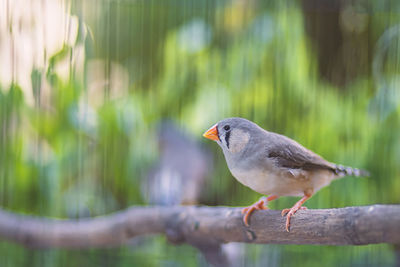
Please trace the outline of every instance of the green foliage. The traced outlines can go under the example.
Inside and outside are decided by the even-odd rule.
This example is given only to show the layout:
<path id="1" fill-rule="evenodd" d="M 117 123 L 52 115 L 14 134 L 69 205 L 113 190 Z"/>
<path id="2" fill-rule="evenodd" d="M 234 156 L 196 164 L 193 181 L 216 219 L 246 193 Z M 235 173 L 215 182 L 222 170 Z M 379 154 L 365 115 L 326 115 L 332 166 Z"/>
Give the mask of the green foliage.
<path id="1" fill-rule="evenodd" d="M 133 205 L 146 204 L 140 188 L 150 167 L 157 159 L 156 123 L 165 118 L 174 118 L 199 140 L 203 131 L 220 119 L 231 116 L 242 116 L 254 121 L 269 130 L 287 135 L 334 162 L 367 169 L 373 174 L 365 179 L 343 179 L 322 190 L 307 203 L 310 208 L 324 208 L 381 203 L 400 203 L 400 117 L 400 99 L 398 91 L 399 63 L 399 33 L 386 31 L 399 22 L 400 18 L 391 12 L 389 17 L 372 14 L 369 19 L 373 39 L 378 43 L 371 65 L 372 73 L 358 77 L 341 89 L 321 78 L 316 52 L 305 30 L 304 14 L 297 3 L 250 3 L 246 8 L 234 2 L 190 1 L 182 5 L 181 1 L 166 1 L 159 5 L 154 1 L 107 1 L 100 4 L 98 17 L 73 0 L 73 12 L 80 14 L 79 36 L 73 46 L 65 44 L 59 51 L 49 57 L 46 69 L 33 68 L 30 76 L 34 103 L 30 105 L 25 97 L 29 92 L 15 83 L 7 87 L 0 82 L 0 203 L 5 209 L 38 215 L 71 218 L 100 215 Z M 132 246 L 109 250 L 72 251 L 56 250 L 33 252 L 8 243 L 0 243 L 0 258 L 7 258 L 6 266 L 25 265 L 37 266 L 50 265 L 68 266 L 67 262 L 80 266 L 98 265 L 127 266 L 138 265 L 197 266 L 203 260 L 196 260 L 196 251 L 188 246 L 172 247 L 162 238 L 139 241 Z M 274 261 L 270 264 L 296 265 L 301 262 L 310 266 L 319 266 L 322 258 L 331 265 L 392 265 L 395 258 L 387 245 L 347 248 L 302 246 L 250 246 L 246 248 L 248 260 L 252 265 L 265 260 L 266 250 Z M 202 140 L 214 155 L 214 171 L 204 197 L 206 204 L 225 205 L 247 205 L 261 197 L 233 180 L 220 150 L 215 144 Z M 78 46 L 84 44 L 86 53 L 82 78 L 78 75 L 72 61 Z M 104 59 L 103 76 L 90 77 L 89 63 L 98 57 Z M 119 79 L 114 79 L 114 62 L 129 74 L 128 82 L 115 86 Z M 295 198 L 284 198 L 271 203 L 271 208 L 286 208 L 293 204 Z M 65 79 L 57 67 L 69 61 L 69 76 Z M 89 24 L 84 28 L 82 21 Z"/>

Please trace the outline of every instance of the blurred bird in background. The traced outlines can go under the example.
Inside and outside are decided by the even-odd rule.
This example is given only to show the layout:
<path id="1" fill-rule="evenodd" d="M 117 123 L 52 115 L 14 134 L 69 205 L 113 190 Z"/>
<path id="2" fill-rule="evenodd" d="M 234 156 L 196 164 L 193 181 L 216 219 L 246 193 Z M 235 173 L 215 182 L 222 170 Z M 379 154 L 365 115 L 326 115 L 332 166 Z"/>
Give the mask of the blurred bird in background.
<path id="1" fill-rule="evenodd" d="M 148 203 L 154 205 L 176 205 L 181 204 L 188 205 L 199 204 L 201 195 L 207 179 L 210 175 L 213 169 L 212 162 L 212 155 L 203 148 L 190 136 L 181 128 L 171 121 L 162 121 L 158 126 L 158 136 L 159 158 L 158 162 L 151 168 L 142 186 L 142 191 Z"/>

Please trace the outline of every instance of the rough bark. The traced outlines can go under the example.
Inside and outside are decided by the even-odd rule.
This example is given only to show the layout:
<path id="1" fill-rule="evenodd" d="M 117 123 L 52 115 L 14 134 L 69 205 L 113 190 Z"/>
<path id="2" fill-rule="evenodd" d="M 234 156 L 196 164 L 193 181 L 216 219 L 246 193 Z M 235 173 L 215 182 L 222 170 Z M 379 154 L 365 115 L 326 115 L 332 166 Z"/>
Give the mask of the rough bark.
<path id="1" fill-rule="evenodd" d="M 292 218 L 290 232 L 285 231 L 285 218 L 281 216 L 278 210 L 255 211 L 250 220 L 250 227 L 246 227 L 243 223 L 240 208 L 179 206 L 169 207 L 133 207 L 123 211 L 100 217 L 77 220 L 57 220 L 20 215 L 0 210 L 0 238 L 21 244 L 27 247 L 39 248 L 43 247 L 62 248 L 85 248 L 119 246 L 136 236 L 154 234 L 165 234 L 169 241 L 176 243 L 186 242 L 200 249 L 207 256 L 212 257 L 213 253 L 218 254 L 220 244 L 230 242 L 288 244 L 350 245 L 361 245 L 383 243 L 400 244 L 400 205 L 375 205 L 369 206 L 319 210 L 299 210 Z M 210 248 L 214 248 L 211 253 L 207 252 Z M 221 259 L 217 254 L 216 258 Z"/>

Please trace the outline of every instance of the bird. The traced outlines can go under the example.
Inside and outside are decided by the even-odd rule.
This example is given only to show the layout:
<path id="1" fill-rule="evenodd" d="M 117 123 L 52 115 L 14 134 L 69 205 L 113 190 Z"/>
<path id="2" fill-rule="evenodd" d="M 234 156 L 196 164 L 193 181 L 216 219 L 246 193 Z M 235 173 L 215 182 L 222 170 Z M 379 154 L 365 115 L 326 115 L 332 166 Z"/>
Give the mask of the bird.
<path id="1" fill-rule="evenodd" d="M 367 171 L 351 167 L 347 167 L 330 162 L 293 140 L 283 135 L 265 130 L 255 123 L 241 117 L 233 117 L 221 120 L 206 131 L 202 136 L 217 142 L 222 149 L 228 167 L 231 173 L 239 182 L 257 192 L 267 196 L 250 206 L 242 209 L 244 225 L 249 226 L 249 219 L 253 211 L 267 209 L 268 202 L 284 196 L 300 196 L 301 198 L 292 208 L 282 210 L 282 216 L 286 216 L 285 230 L 289 233 L 291 217 L 299 210 L 306 209 L 302 205 L 319 190 L 328 185 L 334 180 L 347 176 L 370 176 Z"/>
<path id="2" fill-rule="evenodd" d="M 165 119 L 157 124 L 157 139 L 159 154 L 159 158 L 148 172 L 146 178 L 142 183 L 142 192 L 148 203 L 153 204 L 166 206 L 177 205 L 190 205 L 199 204 L 205 193 L 205 187 L 213 169 L 212 156 L 208 150 L 207 150 L 185 130 L 177 125 L 174 121 Z"/>

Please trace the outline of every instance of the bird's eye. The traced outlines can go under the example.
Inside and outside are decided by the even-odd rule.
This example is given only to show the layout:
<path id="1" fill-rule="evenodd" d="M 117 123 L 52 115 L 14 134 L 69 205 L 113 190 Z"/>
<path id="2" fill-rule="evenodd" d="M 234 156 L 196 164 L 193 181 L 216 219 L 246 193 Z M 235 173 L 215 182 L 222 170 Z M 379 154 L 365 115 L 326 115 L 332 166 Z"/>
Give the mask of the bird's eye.
<path id="1" fill-rule="evenodd" d="M 230 130 L 230 126 L 228 125 L 226 125 L 222 128 L 226 131 L 229 131 Z"/>

